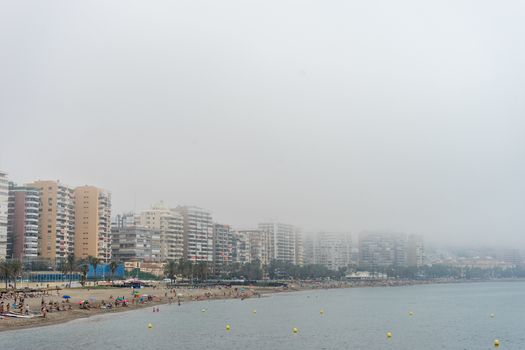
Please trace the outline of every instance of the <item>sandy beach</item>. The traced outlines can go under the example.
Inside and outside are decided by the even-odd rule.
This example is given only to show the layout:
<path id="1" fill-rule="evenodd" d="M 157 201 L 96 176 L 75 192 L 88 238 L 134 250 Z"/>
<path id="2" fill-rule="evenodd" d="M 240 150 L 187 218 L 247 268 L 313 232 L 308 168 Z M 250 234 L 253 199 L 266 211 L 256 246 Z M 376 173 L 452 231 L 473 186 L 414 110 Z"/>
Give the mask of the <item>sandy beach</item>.
<path id="1" fill-rule="evenodd" d="M 115 312 L 121 312 L 150 307 L 171 303 L 185 303 L 194 301 L 205 300 L 259 297 L 269 293 L 282 292 L 283 288 L 226 287 L 222 286 L 210 288 L 167 288 L 160 284 L 153 287 L 146 287 L 136 290 L 139 297 L 133 298 L 134 289 L 128 288 L 109 287 L 105 288 L 68 288 L 56 289 L 52 286 L 44 293 L 26 293 L 24 300 L 24 305 L 29 305 L 29 314 L 38 314 L 38 317 L 30 318 L 1 317 L 0 322 L 0 331 L 49 325 L 66 322 L 74 319 Z M 48 311 L 45 317 L 41 317 L 42 301 Z M 4 312 L 6 303 L 13 303 L 15 299 L 11 298 L 2 300 L 4 304 Z M 81 301 L 88 301 L 89 309 L 81 308 Z M 124 306 L 118 299 L 127 301 Z M 19 297 L 24 293 L 18 293 Z M 64 296 L 70 297 L 65 300 Z"/>

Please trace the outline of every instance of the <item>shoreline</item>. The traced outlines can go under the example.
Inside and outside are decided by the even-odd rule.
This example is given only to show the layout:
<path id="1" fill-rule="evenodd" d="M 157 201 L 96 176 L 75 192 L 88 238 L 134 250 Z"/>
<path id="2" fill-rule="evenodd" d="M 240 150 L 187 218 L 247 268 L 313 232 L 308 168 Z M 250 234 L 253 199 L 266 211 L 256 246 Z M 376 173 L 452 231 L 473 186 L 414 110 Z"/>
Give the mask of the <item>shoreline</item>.
<path id="1" fill-rule="evenodd" d="M 257 297 L 265 297 L 272 294 L 334 289 L 355 288 L 400 287 L 407 286 L 466 283 L 507 282 L 523 282 L 525 279 L 499 279 L 497 280 L 443 280 L 421 281 L 416 280 L 408 281 L 385 281 L 344 283 L 346 282 L 320 283 L 298 282 L 285 289 L 278 287 L 256 287 L 246 288 L 248 292 L 239 293 L 237 289 L 234 290 L 226 287 L 215 289 L 202 288 L 188 289 L 178 289 L 177 294 L 181 296 L 181 302 L 185 304 L 191 302 L 232 299 L 241 299 Z M 166 297 L 167 289 L 162 288 L 150 288 L 156 291 L 152 301 L 141 304 L 136 304 L 125 307 L 115 307 L 109 310 L 96 307 L 88 310 L 80 309 L 75 304 L 74 309 L 67 311 L 57 311 L 47 314 L 46 318 L 38 317 L 30 319 L 20 319 L 5 317 L 0 320 L 0 333 L 11 331 L 31 328 L 51 326 L 79 319 L 144 309 L 170 304 L 170 296 Z M 101 290 L 103 294 L 123 292 L 127 292 L 121 288 L 110 288 Z M 64 289 L 63 292 L 73 294 L 76 289 Z M 90 289 L 82 289 L 78 292 L 90 293 Z M 171 303 L 177 303 L 176 297 Z M 97 290 L 93 288 L 92 293 Z M 164 296 L 157 295 L 164 294 Z"/>

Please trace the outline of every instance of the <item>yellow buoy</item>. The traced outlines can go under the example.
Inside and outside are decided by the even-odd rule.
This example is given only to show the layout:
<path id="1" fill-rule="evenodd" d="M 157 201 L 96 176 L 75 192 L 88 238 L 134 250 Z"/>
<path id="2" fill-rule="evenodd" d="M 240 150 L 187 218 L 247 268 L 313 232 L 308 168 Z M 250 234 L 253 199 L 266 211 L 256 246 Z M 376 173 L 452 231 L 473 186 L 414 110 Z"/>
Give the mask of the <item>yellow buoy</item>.
<path id="1" fill-rule="evenodd" d="M 413 316 L 414 313 L 411 311 L 409 312 L 409 316 Z"/>
<path id="2" fill-rule="evenodd" d="M 226 331 L 230 331 L 231 329 L 231 327 L 228 323 L 226 326 Z"/>
<path id="3" fill-rule="evenodd" d="M 254 314 L 258 313 L 257 312 L 255 309 L 251 312 Z"/>
<path id="4" fill-rule="evenodd" d="M 386 335 L 389 339 L 390 338 L 392 337 L 392 333 L 391 332 L 387 332 Z"/>
<path id="5" fill-rule="evenodd" d="M 153 327 L 152 323 L 149 323 L 148 326 L 149 330 L 150 329 Z"/>
<path id="6" fill-rule="evenodd" d="M 320 311 L 320 315 L 324 315 L 324 311 L 322 308 Z"/>
<path id="7" fill-rule="evenodd" d="M 501 342 L 497 339 L 495 339 L 494 342 L 494 347 L 499 347 L 500 343 Z"/>
<path id="8" fill-rule="evenodd" d="M 292 332 L 295 334 L 297 334 L 299 331 L 297 327 L 293 327 Z"/>

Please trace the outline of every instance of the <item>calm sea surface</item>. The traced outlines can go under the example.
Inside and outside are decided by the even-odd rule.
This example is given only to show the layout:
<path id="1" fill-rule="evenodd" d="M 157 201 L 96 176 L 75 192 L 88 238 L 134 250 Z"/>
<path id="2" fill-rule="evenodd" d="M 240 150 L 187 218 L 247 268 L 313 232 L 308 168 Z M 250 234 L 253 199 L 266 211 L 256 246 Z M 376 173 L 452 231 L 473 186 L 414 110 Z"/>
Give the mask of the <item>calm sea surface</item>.
<path id="1" fill-rule="evenodd" d="M 181 305 L 160 306 L 161 313 L 153 313 L 150 308 L 77 320 L 65 324 L 0 333 L 0 349 L 54 349 L 216 349 L 234 350 L 239 349 L 394 349 L 399 350 L 476 349 L 493 349 L 492 343 L 497 337 L 501 342 L 500 349 L 525 349 L 525 283 L 520 282 L 434 285 L 382 288 L 363 288 L 285 293 L 258 299 L 194 302 Z M 292 327 L 300 329 L 298 334 L 292 334 Z M 386 334 L 389 330 L 394 335 L 388 340 Z M 224 330 L 227 324 L 231 324 L 231 332 Z M 148 330 L 147 324 L 152 322 L 153 328 Z"/>

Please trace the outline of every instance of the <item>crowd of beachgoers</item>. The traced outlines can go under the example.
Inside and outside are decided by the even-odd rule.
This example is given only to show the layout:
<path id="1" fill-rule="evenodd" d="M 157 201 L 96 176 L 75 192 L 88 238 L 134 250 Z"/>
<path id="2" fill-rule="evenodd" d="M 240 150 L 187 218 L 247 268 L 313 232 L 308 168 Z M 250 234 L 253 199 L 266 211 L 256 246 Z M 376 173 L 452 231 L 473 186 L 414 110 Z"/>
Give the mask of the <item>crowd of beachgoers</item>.
<path id="1" fill-rule="evenodd" d="M 189 287 L 173 288 L 158 284 L 151 287 L 135 288 L 90 287 L 84 288 L 67 288 L 63 285 L 59 286 L 45 286 L 0 291 L 0 330 L 42 325 L 68 321 L 75 318 L 84 317 L 105 312 L 121 311 L 162 304 L 175 304 L 180 306 L 184 302 L 217 299 L 236 298 L 243 299 L 256 296 L 260 297 L 262 293 L 276 292 L 275 288 L 233 287 L 227 286 L 217 286 L 202 288 L 193 288 Z"/>

